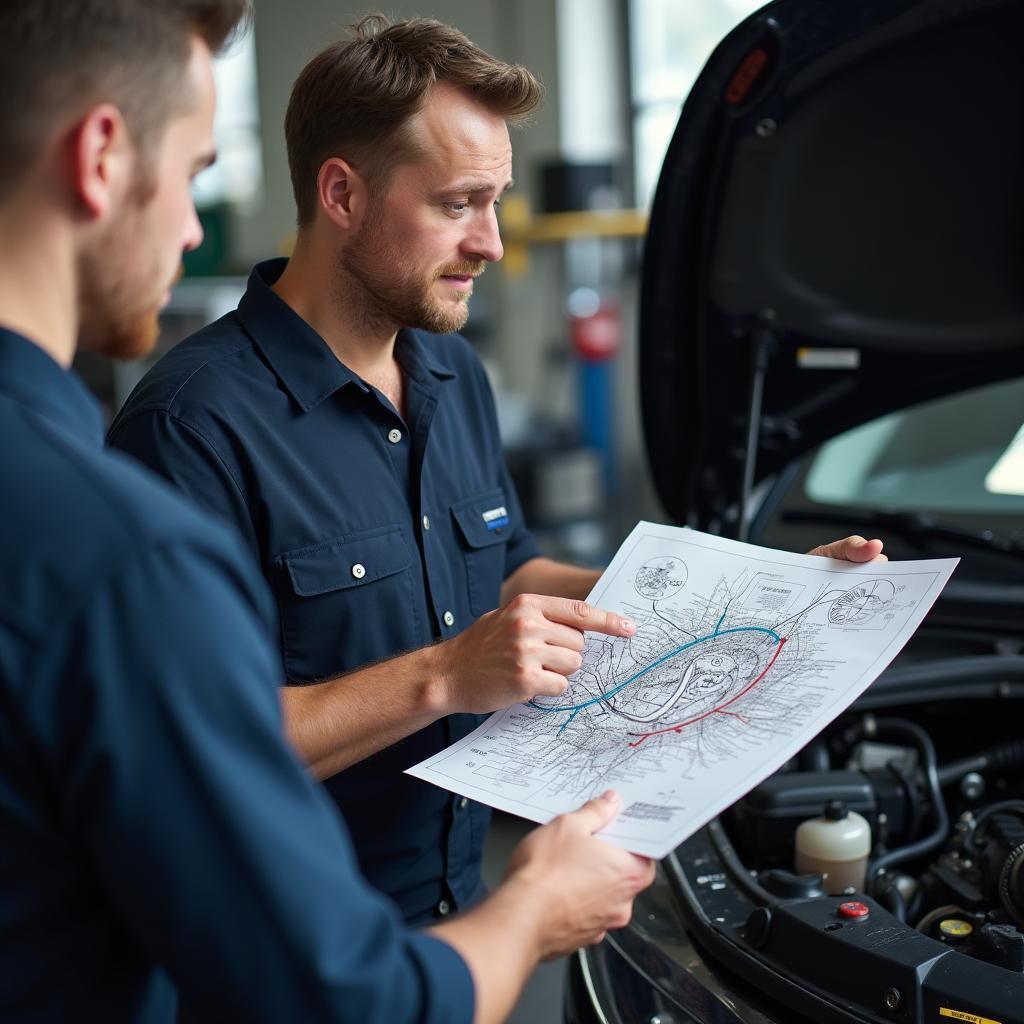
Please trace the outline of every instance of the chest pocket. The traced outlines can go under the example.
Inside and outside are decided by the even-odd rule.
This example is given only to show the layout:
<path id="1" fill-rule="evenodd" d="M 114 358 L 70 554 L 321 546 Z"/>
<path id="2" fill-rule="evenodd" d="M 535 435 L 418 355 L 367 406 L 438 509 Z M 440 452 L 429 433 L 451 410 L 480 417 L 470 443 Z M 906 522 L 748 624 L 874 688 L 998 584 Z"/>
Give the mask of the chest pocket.
<path id="1" fill-rule="evenodd" d="M 460 501 L 452 506 L 451 511 L 465 547 L 464 553 L 470 610 L 476 617 L 497 608 L 500 600 L 500 588 L 505 576 L 506 546 L 513 526 L 503 490 L 495 489 L 478 496 Z"/>
<path id="2" fill-rule="evenodd" d="M 413 555 L 404 528 L 395 524 L 361 532 L 281 554 L 276 558 L 280 571 L 278 593 L 284 661 L 289 680 L 311 683 L 367 663 L 406 646 L 416 646 L 393 634 L 409 625 L 411 640 L 419 636 L 410 618 L 414 604 L 410 567 Z M 387 651 L 380 651 L 381 638 L 376 634 L 388 622 L 392 641 Z"/>

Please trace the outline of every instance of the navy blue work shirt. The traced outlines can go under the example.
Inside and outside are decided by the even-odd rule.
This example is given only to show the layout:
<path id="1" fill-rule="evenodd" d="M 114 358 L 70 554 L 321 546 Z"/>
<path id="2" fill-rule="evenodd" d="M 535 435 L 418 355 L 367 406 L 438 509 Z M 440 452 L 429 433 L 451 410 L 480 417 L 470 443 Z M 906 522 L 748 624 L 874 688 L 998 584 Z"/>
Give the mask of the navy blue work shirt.
<path id="1" fill-rule="evenodd" d="M 146 375 L 112 425 L 109 440 L 170 480 L 206 509 L 231 521 L 240 530 L 277 599 L 282 677 L 293 685 L 316 682 L 455 634 L 498 605 L 502 581 L 539 551 L 524 526 L 518 500 L 504 463 L 491 392 L 482 365 L 464 338 L 403 329 L 395 349 L 405 380 L 406 419 L 383 396 L 338 360 L 322 338 L 270 289 L 287 262 L 276 259 L 255 267 L 239 308 L 175 347 Z M 490 811 L 402 773 L 405 769 L 461 738 L 480 723 L 477 715 L 448 716 L 326 781 L 326 787 L 344 813 L 364 874 L 373 884 L 396 899 L 410 921 L 422 921 L 464 906 L 479 894 L 481 853 Z"/>
<path id="2" fill-rule="evenodd" d="M 396 909 L 360 879 L 349 841 L 333 807 L 284 742 L 279 711 L 279 663 L 267 635 L 274 625 L 273 604 L 237 539 L 131 460 L 103 450 L 99 411 L 81 383 L 32 342 L 0 328 L 0 936 L 0 1019 L 9 1023 L 172 1024 L 177 998 L 201 1021 L 469 1022 L 473 1009 L 472 983 L 466 965 L 446 943 L 406 930 Z"/>

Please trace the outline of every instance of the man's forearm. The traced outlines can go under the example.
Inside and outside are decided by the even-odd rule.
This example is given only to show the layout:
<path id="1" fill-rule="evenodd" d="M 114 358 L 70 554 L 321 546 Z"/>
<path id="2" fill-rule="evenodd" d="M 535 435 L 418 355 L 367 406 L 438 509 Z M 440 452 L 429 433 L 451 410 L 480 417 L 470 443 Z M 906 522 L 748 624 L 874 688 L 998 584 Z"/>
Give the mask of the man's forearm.
<path id="1" fill-rule="evenodd" d="M 528 593 L 579 600 L 585 599 L 600 577 L 602 570 L 586 569 L 538 556 L 526 562 L 504 581 L 501 591 L 501 601 L 503 605 L 518 595 Z"/>
<path id="2" fill-rule="evenodd" d="M 325 682 L 306 686 L 284 686 L 281 691 L 285 730 L 290 743 L 318 779 L 325 779 L 427 726 L 448 712 L 442 695 L 443 671 L 437 645 L 432 645 L 398 657 L 377 663 Z"/>
<path id="3" fill-rule="evenodd" d="M 318 778 L 324 779 L 393 744 L 446 715 L 458 712 L 484 714 L 530 699 L 533 695 L 561 693 L 567 676 L 577 668 L 585 629 L 621 636 L 631 635 L 635 628 L 621 617 L 590 608 L 581 602 L 600 574 L 538 557 L 521 567 L 504 585 L 515 588 L 501 608 L 486 614 L 457 636 L 316 685 L 283 687 L 281 697 L 287 738 Z M 515 596 L 520 587 L 529 593 L 549 596 Z"/>

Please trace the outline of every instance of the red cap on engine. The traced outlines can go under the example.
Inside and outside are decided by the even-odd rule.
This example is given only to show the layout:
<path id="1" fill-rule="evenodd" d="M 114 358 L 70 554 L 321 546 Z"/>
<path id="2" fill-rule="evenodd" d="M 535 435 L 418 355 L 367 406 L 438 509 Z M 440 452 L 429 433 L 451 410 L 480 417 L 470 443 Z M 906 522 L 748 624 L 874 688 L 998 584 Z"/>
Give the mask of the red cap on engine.
<path id="1" fill-rule="evenodd" d="M 861 919 L 867 917 L 870 912 L 869 907 L 860 901 L 848 901 L 840 904 L 837 909 L 839 916 L 851 919 Z"/>

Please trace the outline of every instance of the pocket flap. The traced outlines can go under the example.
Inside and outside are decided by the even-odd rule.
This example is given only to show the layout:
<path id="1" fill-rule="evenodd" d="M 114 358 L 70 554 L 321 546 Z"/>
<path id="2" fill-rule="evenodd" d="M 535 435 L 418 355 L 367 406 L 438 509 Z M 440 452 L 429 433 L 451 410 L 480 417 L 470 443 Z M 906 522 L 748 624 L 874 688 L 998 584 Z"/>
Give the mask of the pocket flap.
<path id="1" fill-rule="evenodd" d="M 282 554 L 279 558 L 286 568 L 296 594 L 300 596 L 314 596 L 332 591 L 365 585 L 403 570 L 410 565 L 411 557 L 404 530 L 401 526 L 394 525 L 350 535 Z"/>
<path id="2" fill-rule="evenodd" d="M 451 510 L 466 542 L 470 547 L 479 548 L 501 543 L 507 540 L 511 529 L 511 520 L 505 501 L 505 492 L 499 489 L 454 504 Z"/>

